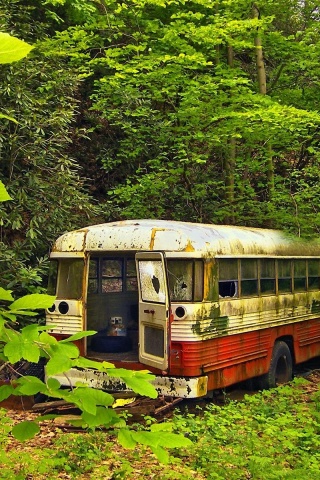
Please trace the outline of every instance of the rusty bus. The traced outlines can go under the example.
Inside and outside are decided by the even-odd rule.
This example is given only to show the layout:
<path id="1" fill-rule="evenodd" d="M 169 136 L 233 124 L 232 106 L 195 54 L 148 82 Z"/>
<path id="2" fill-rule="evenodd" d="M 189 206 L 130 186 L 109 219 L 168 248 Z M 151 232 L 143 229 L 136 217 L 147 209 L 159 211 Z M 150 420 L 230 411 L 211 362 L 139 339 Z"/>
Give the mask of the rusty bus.
<path id="1" fill-rule="evenodd" d="M 152 220 L 129 220 L 90 226 L 63 235 L 55 242 L 51 255 L 52 264 L 51 293 L 56 295 L 55 304 L 46 312 L 46 324 L 52 327 L 52 332 L 59 340 L 82 330 L 95 330 L 95 335 L 76 341 L 82 355 L 92 359 L 109 361 L 117 367 L 148 370 L 157 375 L 154 384 L 159 393 L 176 397 L 199 397 L 221 388 L 253 378 L 258 378 L 261 386 L 266 388 L 291 380 L 293 365 L 320 355 L 320 244 L 292 238 L 278 231 L 243 227 L 195 224 L 185 222 Z M 57 377 L 62 385 L 84 381 L 96 388 L 113 391 L 120 387 L 116 381 L 97 371 L 82 369 L 71 369 L 66 380 L 63 375 Z"/>

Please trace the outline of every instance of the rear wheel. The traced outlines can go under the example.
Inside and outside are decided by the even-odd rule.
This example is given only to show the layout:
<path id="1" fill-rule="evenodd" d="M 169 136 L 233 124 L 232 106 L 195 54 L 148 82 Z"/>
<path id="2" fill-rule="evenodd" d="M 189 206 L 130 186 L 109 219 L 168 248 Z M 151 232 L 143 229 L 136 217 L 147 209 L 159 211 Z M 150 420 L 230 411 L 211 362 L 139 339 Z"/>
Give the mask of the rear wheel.
<path id="1" fill-rule="evenodd" d="M 266 389 L 273 388 L 279 385 L 289 382 L 292 378 L 293 365 L 292 356 L 289 348 L 287 344 L 283 341 L 277 341 L 274 346 L 272 356 L 268 373 L 264 375 L 257 379 L 258 387 L 261 389 Z"/>

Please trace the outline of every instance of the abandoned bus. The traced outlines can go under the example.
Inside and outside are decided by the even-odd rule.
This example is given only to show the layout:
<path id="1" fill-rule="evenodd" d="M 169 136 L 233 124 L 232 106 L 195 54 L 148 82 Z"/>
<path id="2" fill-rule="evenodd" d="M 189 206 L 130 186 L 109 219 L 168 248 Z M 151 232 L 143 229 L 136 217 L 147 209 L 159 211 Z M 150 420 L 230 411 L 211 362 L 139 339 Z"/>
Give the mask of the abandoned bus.
<path id="1" fill-rule="evenodd" d="M 293 365 L 320 355 L 320 244 L 292 238 L 278 231 L 243 227 L 195 224 L 183 222 L 154 220 L 134 220 L 109 223 L 86 227 L 63 235 L 56 241 L 51 254 L 52 265 L 51 292 L 57 296 L 54 305 L 47 311 L 46 320 L 56 338 L 61 339 L 86 329 L 98 332 L 92 336 L 76 341 L 82 355 L 91 359 L 111 362 L 117 367 L 148 370 L 157 375 L 154 384 L 160 394 L 178 397 L 197 397 L 207 395 L 211 391 L 259 376 L 261 387 L 268 387 L 291 380 Z M 119 388 L 119 383 L 100 372 L 83 369 L 71 369 L 66 380 L 63 375 L 57 377 L 63 386 L 80 381 L 111 392 Z"/>

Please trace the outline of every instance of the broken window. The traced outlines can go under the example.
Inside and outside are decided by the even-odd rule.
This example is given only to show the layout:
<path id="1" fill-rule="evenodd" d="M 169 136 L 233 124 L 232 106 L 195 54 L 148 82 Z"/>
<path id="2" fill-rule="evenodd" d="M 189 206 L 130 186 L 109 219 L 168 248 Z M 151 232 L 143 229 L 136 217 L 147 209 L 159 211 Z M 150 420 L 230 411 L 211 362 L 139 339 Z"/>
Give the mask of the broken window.
<path id="1" fill-rule="evenodd" d="M 166 297 L 166 287 L 162 261 L 158 260 L 139 260 L 139 275 L 141 290 L 141 295 L 142 301 L 148 302 L 161 303 L 165 303 Z"/>
<path id="2" fill-rule="evenodd" d="M 202 301 L 203 295 L 203 264 L 202 260 L 187 260 L 168 260 L 168 277 L 170 297 L 171 301 L 179 302 L 188 301 Z"/>
<path id="3" fill-rule="evenodd" d="M 238 297 L 238 261 L 235 259 L 219 259 L 219 297 L 222 298 Z"/>

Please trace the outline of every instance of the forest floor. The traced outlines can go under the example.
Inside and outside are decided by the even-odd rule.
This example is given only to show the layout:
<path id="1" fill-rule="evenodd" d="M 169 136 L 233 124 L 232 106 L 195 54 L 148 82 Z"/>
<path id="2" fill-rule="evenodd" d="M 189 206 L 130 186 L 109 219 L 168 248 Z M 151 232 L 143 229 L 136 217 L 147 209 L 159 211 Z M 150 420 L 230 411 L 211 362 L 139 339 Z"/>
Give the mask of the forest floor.
<path id="1" fill-rule="evenodd" d="M 0 480 L 7 480 L 78 479 L 113 480 L 125 478 L 130 480 L 143 479 L 186 479 L 203 480 L 210 477 L 203 475 L 203 469 L 195 470 L 188 463 L 188 459 L 183 457 L 171 457 L 170 465 L 162 465 L 147 447 L 140 447 L 134 450 L 128 450 L 121 447 L 112 435 L 106 432 L 100 432 L 96 434 L 81 432 L 75 432 L 67 428 L 65 424 L 66 415 L 59 418 L 41 422 L 41 432 L 33 438 L 23 443 L 19 442 L 10 435 L 3 439 L 3 419 L 0 418 L 0 446 L 5 457 L 0 457 Z M 313 395 L 320 391 L 320 370 L 315 369 L 304 376 L 306 380 L 299 388 L 299 402 L 308 405 Z M 14 424 L 28 420 L 34 420 L 38 415 L 29 410 L 24 411 L 8 410 L 6 415 Z M 234 391 L 227 400 L 232 402 L 240 392 Z M 261 478 L 258 476 L 251 476 L 247 474 L 238 478 Z M 211 478 L 229 478 L 221 476 L 215 476 Z M 195 408 L 190 406 L 189 414 Z M 48 469 L 51 461 L 53 469 Z"/>

